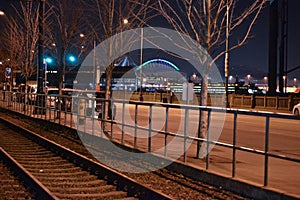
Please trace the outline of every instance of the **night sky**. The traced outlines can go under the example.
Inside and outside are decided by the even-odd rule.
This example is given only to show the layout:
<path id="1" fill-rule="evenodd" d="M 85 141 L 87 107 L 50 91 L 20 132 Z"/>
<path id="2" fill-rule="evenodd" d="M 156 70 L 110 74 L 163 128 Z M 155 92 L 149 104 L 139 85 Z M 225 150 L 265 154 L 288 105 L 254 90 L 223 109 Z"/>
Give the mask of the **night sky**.
<path id="1" fill-rule="evenodd" d="M 261 78 L 267 74 L 268 68 L 268 44 L 269 26 L 268 22 L 269 18 L 269 9 L 267 6 L 263 11 L 254 28 L 251 34 L 255 37 L 247 41 L 246 46 L 240 48 L 231 53 L 230 64 L 234 69 L 230 71 L 245 72 L 245 76 L 248 73 Z M 300 0 L 288 0 L 289 6 L 288 24 L 289 28 L 288 33 L 288 60 L 287 62 L 288 70 L 298 66 L 300 66 L 300 40 L 299 36 L 300 30 L 300 15 L 299 11 L 300 7 Z M 300 68 L 292 73 L 288 74 L 288 78 L 291 79 L 295 78 L 300 79 Z"/>
<path id="2" fill-rule="evenodd" d="M 248 74 L 250 74 L 256 78 L 261 79 L 267 75 L 268 69 L 268 42 L 269 26 L 268 22 L 269 18 L 269 8 L 270 7 L 266 6 L 263 11 L 258 20 L 252 32 L 253 38 L 249 39 L 246 45 L 230 53 L 230 75 L 237 75 L 241 78 L 245 77 Z M 300 66 L 300 39 L 299 35 L 300 31 L 300 0 L 288 0 L 289 6 L 289 19 L 288 24 L 289 28 L 288 33 L 288 69 L 291 69 L 295 67 Z M 16 0 L 0 0 L 0 9 L 6 12 L 9 8 L 10 2 L 16 2 Z M 288 74 L 288 79 L 293 80 L 291 79 L 296 78 L 300 81 L 300 69 Z M 220 60 L 216 63 L 222 68 L 223 64 L 223 60 Z"/>

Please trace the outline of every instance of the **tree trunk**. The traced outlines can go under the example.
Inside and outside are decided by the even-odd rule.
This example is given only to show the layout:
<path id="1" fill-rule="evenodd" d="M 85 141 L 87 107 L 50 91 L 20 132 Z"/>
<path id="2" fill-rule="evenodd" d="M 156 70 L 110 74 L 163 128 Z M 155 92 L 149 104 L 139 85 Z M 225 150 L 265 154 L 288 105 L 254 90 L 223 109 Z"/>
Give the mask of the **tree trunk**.
<path id="1" fill-rule="evenodd" d="M 208 122 L 207 120 L 208 116 L 208 112 L 206 111 L 200 111 L 199 114 L 199 128 L 198 126 L 199 132 L 199 138 L 205 139 L 207 138 L 208 126 Z M 202 80 L 201 91 L 200 107 L 201 106 L 207 106 L 208 96 L 208 73 L 205 73 Z M 206 150 L 207 144 L 206 142 L 198 142 L 197 151 L 197 158 L 203 158 L 207 154 Z"/>

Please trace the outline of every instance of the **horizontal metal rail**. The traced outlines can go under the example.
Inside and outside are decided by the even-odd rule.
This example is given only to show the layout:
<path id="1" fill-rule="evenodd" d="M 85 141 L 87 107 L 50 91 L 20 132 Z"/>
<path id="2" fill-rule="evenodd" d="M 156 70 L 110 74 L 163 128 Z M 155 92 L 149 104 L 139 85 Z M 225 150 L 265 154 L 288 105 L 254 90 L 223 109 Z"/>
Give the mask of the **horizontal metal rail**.
<path id="1" fill-rule="evenodd" d="M 258 112 L 246 110 L 233 109 L 214 107 L 209 107 L 189 105 L 161 103 L 153 102 L 128 101 L 120 100 L 109 100 L 84 97 L 79 95 L 73 96 L 54 96 L 59 101 L 68 101 L 70 105 L 61 109 L 57 106 L 53 107 L 49 107 L 47 103 L 43 106 L 39 105 L 30 105 L 23 102 L 18 102 L 13 98 L 1 98 L 0 92 L 0 102 L 2 106 L 16 111 L 28 115 L 32 115 L 32 111 L 39 109 L 49 112 L 48 118 L 44 115 L 36 115 L 35 117 L 56 122 L 68 126 L 72 128 L 76 128 L 72 118 L 77 116 L 77 124 L 82 124 L 84 132 L 86 132 L 87 121 L 90 120 L 93 124 L 93 130 L 92 135 L 96 134 L 94 131 L 94 120 L 100 121 L 102 127 L 106 124 L 110 124 L 111 130 L 110 136 L 113 140 L 114 136 L 113 129 L 115 125 L 121 125 L 121 143 L 125 145 L 125 128 L 133 128 L 133 139 L 132 148 L 137 148 L 137 130 L 148 132 L 147 152 L 151 152 L 153 143 L 152 138 L 152 133 L 157 133 L 163 136 L 165 145 L 164 154 L 167 158 L 168 152 L 167 145 L 171 137 L 181 138 L 184 142 L 183 143 L 184 152 L 183 159 L 185 163 L 187 160 L 186 149 L 187 151 L 186 143 L 190 141 L 207 145 L 207 150 L 206 169 L 209 169 L 209 146 L 214 145 L 230 149 L 232 152 L 231 162 L 232 168 L 232 177 L 236 177 L 236 152 L 240 151 L 258 155 L 264 156 L 264 186 L 268 186 L 269 172 L 268 174 L 269 164 L 269 159 L 273 158 L 296 163 L 300 163 L 300 159 L 270 152 L 269 147 L 269 139 L 270 119 L 279 119 L 300 120 L 300 118 L 292 115 L 287 115 L 268 112 Z M 231 143 L 210 140 L 212 133 L 208 132 L 207 138 L 191 136 L 187 134 L 188 129 L 187 124 L 187 120 L 184 120 L 184 130 L 180 134 L 171 132 L 169 128 L 170 120 L 170 109 L 182 109 L 186 119 L 189 112 L 194 111 L 208 112 L 208 127 L 210 123 L 212 113 L 225 113 L 233 115 L 233 135 Z M 265 126 L 264 135 L 265 133 L 264 149 L 256 149 L 237 145 L 237 137 L 239 134 L 237 128 L 239 115 L 262 117 L 265 119 Z M 160 107 L 165 108 L 165 128 L 160 130 L 155 129 L 152 125 L 153 121 L 152 116 L 154 107 Z M 148 121 L 149 126 L 145 127 L 138 125 L 138 112 L 141 106 L 149 109 Z M 125 123 L 124 114 L 126 105 L 134 105 L 134 124 L 129 124 Z M 114 104 L 120 104 L 122 113 L 119 121 L 114 120 L 115 113 L 112 108 Z M 107 118 L 108 112 L 104 110 L 107 109 L 112 109 L 110 119 Z M 99 115 L 95 120 L 95 109 L 100 110 Z M 46 95 L 43 99 L 50 99 Z M 14 96 L 7 93 L 6 96 Z M 26 105 L 29 109 L 23 109 Z M 51 115 L 57 116 L 54 119 Z M 71 122 L 67 123 L 68 119 Z M 102 136 L 102 130 L 100 134 Z"/>

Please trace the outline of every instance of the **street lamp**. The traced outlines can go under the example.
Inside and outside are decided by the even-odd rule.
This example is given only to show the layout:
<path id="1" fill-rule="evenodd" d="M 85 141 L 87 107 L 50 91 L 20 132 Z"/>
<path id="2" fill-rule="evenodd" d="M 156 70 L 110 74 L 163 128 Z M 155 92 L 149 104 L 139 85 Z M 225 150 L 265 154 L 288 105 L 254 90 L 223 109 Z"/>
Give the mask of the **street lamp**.
<path id="1" fill-rule="evenodd" d="M 266 75 L 264 78 L 265 87 L 267 90 L 267 83 L 268 77 Z"/>
<path id="2" fill-rule="evenodd" d="M 249 74 L 247 75 L 248 83 L 249 85 L 250 83 L 251 75 Z"/>
<path id="3" fill-rule="evenodd" d="M 96 41 L 94 33 L 93 35 L 93 80 L 95 81 L 94 85 L 95 83 L 95 87 L 97 85 L 99 80 L 100 80 L 100 67 L 99 70 L 99 74 L 97 68 L 96 59 Z M 79 34 L 80 38 L 84 38 L 85 36 L 85 34 L 83 33 L 81 33 Z M 82 44 L 81 48 L 83 49 L 84 47 Z M 98 77 L 98 73 L 99 75 Z"/>
<path id="4" fill-rule="evenodd" d="M 120 46 L 121 50 L 121 55 L 125 54 L 124 53 L 124 51 L 123 46 L 124 48 L 123 41 L 123 25 L 124 23 L 124 26 L 127 26 L 129 22 L 127 18 L 125 18 L 124 20 L 123 18 L 123 24 L 122 24 L 121 25 L 121 31 L 120 36 L 121 42 Z M 126 96 L 127 86 L 124 80 L 123 79 L 124 89 L 124 100 Z"/>
<path id="5" fill-rule="evenodd" d="M 233 75 L 229 76 L 229 83 L 232 83 L 233 76 L 231 76 Z"/>
<path id="6" fill-rule="evenodd" d="M 5 14 L 1 9 L 0 12 L 0 16 L 4 16 Z"/>
<path id="7" fill-rule="evenodd" d="M 128 22 L 128 19 L 124 18 L 126 19 L 123 19 L 123 22 L 125 25 L 128 24 L 129 20 Z"/>
<path id="8" fill-rule="evenodd" d="M 293 79 L 294 85 L 294 87 L 297 87 L 297 78 L 295 78 Z"/>
<path id="9" fill-rule="evenodd" d="M 194 82 L 196 78 L 197 77 L 195 73 L 192 75 Z"/>
<path id="10" fill-rule="evenodd" d="M 120 35 L 121 43 L 120 48 L 121 46 L 121 52 L 123 55 L 123 24 L 126 26 L 127 26 L 129 22 L 128 19 L 124 18 L 126 19 L 123 19 L 123 23 L 121 26 L 121 31 Z"/>
<path id="11" fill-rule="evenodd" d="M 283 92 L 286 93 L 286 78 L 288 77 L 284 76 L 283 77 L 283 84 L 284 82 L 283 88 L 284 86 Z"/>

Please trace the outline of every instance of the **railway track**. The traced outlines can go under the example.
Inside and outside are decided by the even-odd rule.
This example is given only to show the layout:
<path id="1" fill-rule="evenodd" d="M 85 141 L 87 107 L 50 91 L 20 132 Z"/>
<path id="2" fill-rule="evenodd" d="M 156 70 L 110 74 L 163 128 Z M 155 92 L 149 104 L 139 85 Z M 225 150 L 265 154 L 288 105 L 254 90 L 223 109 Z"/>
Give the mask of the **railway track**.
<path id="1" fill-rule="evenodd" d="M 4 163 L 3 161 L 0 161 L 0 195 L 6 197 L 6 199 L 32 199 L 32 196 L 28 190 L 23 185 L 23 184 L 15 174 L 11 171 L 9 169 Z"/>
<path id="2" fill-rule="evenodd" d="M 124 199 L 128 200 L 135 199 L 169 199 L 169 197 L 145 186 L 119 173 L 89 159 L 64 147 L 38 135 L 28 130 L 24 130 L 17 127 L 12 127 L 12 124 L 6 124 L 4 120 L 0 120 L 0 141 L 2 156 L 0 157 L 5 157 L 4 162 L 15 170 L 24 175 L 20 176 L 28 180 L 25 183 L 25 188 L 34 188 L 34 195 L 40 195 L 45 199 Z"/>
<path id="3" fill-rule="evenodd" d="M 174 199 L 225 199 L 246 200 L 247 198 L 215 186 L 209 185 L 200 181 L 194 180 L 184 176 L 184 174 L 175 172 L 170 169 L 162 169 L 156 171 L 145 173 L 125 173 L 125 175 L 141 183 L 158 191 L 162 191 L 164 194 L 169 195 Z M 34 120 L 15 113 L 5 112 L 4 113 L 0 112 L 0 122 L 5 121 L 19 126 L 38 133 L 38 134 L 74 151 L 89 158 L 95 162 L 99 162 L 95 157 L 90 154 L 82 143 L 76 132 L 63 126 L 42 120 Z M 108 157 L 113 158 L 113 163 L 127 167 L 142 167 L 144 168 L 153 165 L 143 160 L 128 158 L 124 159 L 116 152 L 112 152 L 105 148 L 105 142 L 100 141 L 96 138 L 91 139 L 102 143 L 102 146 L 96 145 L 101 149 L 95 150 L 102 155 L 98 155 L 105 159 Z"/>

